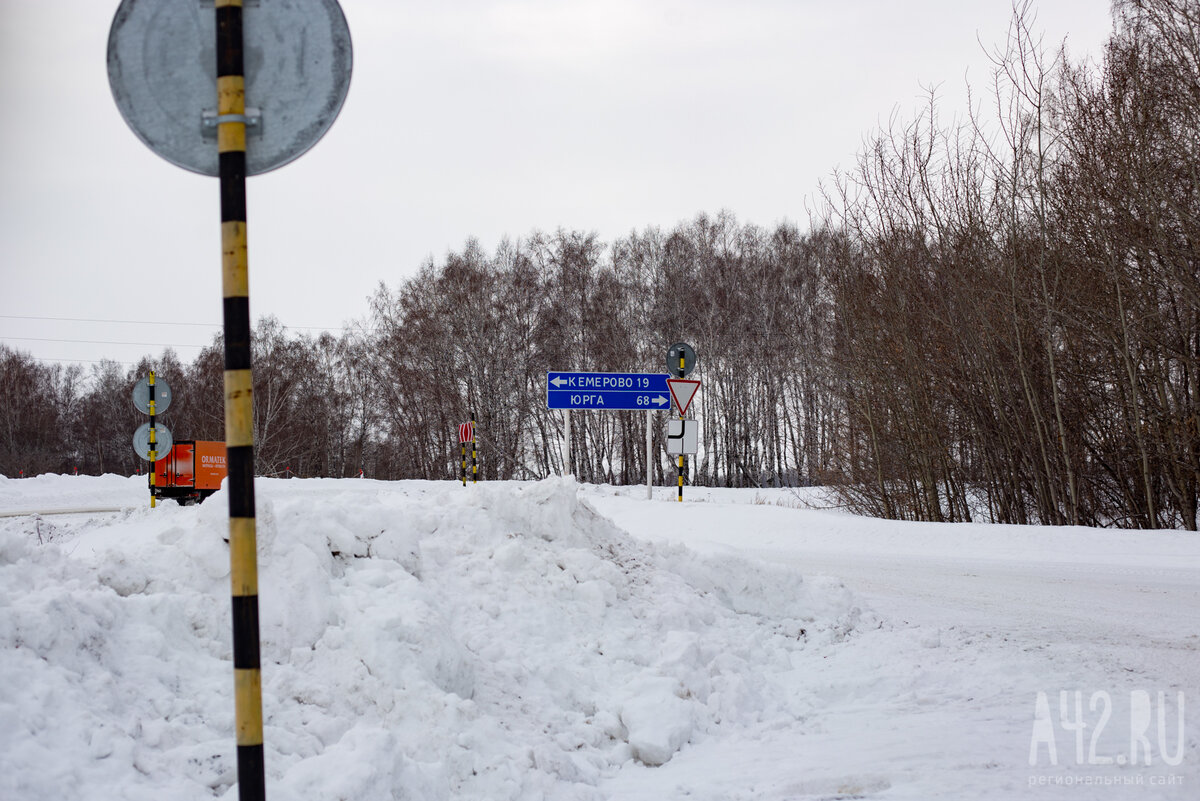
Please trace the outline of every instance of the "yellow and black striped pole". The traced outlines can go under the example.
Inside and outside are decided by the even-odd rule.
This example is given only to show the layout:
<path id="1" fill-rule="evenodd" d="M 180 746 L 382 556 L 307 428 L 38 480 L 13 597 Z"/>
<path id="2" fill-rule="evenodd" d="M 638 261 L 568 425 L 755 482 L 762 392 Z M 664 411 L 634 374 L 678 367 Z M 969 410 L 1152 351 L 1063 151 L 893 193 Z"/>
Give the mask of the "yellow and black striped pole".
<path id="1" fill-rule="evenodd" d="M 225 361 L 225 431 L 227 453 L 235 695 L 237 770 L 240 801 L 264 801 L 265 793 L 254 482 L 253 413 L 246 210 L 246 121 L 245 114 L 242 0 L 215 0 L 219 175 L 220 180 Z"/>
<path id="2" fill-rule="evenodd" d="M 470 432 L 471 436 L 472 460 L 472 484 L 477 483 L 477 474 L 478 476 L 477 463 L 476 428 L 474 411 L 472 409 L 470 423 L 471 427 Z"/>
<path id="3" fill-rule="evenodd" d="M 462 484 L 465 488 L 467 482 L 466 479 L 466 441 L 460 438 L 460 446 L 461 456 L 460 463 L 461 467 L 460 470 L 460 476 Z"/>
<path id="4" fill-rule="evenodd" d="M 150 505 L 152 509 L 156 507 L 155 489 L 156 485 L 156 469 L 157 449 L 156 435 L 155 374 L 152 369 L 148 376 L 148 397 L 149 429 L 149 452 L 150 472 L 149 477 Z"/>
<path id="5" fill-rule="evenodd" d="M 681 452 L 678 456 L 678 488 L 677 501 L 682 503 L 683 497 L 684 471 L 685 467 L 685 457 Z M 679 362 L 679 378 L 685 377 L 685 356 L 681 350 Z M 684 420 L 682 408 L 680 410 L 680 421 Z"/>

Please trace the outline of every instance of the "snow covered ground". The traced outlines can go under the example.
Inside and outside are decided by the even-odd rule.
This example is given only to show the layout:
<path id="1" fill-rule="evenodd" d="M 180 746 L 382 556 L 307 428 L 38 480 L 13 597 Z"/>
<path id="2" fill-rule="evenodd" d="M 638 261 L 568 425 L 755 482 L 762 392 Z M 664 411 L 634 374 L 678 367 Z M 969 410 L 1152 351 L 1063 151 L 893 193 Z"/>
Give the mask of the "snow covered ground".
<path id="1" fill-rule="evenodd" d="M 914 799 L 1193 799 L 1200 791 L 1200 537 L 1186 533 L 895 523 L 803 508 L 805 499 L 786 491 L 686 489 L 686 503 L 674 503 L 674 490 L 580 486 L 568 481 L 481 484 L 259 479 L 259 536 L 268 796 L 273 799 Z M 46 476 L 0 484 L 0 799 L 236 799 L 225 507 L 221 493 L 200 507 L 147 506 L 144 479 Z"/>

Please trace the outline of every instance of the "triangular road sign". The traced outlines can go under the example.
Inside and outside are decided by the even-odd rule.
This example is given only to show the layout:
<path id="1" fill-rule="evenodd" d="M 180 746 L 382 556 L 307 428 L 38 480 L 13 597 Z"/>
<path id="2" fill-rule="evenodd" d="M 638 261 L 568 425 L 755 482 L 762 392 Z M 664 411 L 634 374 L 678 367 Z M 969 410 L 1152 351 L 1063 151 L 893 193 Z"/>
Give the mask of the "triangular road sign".
<path id="1" fill-rule="evenodd" d="M 669 389 L 681 416 L 685 414 L 700 385 L 700 380 L 674 379 L 668 379 L 667 382 Z"/>

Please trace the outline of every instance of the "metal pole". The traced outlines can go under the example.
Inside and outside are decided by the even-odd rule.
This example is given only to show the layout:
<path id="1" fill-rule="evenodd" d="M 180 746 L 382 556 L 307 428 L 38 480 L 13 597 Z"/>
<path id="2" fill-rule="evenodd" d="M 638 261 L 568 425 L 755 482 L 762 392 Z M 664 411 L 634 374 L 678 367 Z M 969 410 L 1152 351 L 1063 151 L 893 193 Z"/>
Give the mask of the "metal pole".
<path id="1" fill-rule="evenodd" d="M 647 408 L 646 417 L 646 477 L 647 499 L 651 501 L 653 496 L 652 489 L 652 429 L 653 411 Z"/>
<path id="2" fill-rule="evenodd" d="M 227 453 L 235 695 L 237 774 L 240 801 L 263 801 L 265 797 L 254 480 L 253 416 L 245 178 L 246 168 L 245 82 L 244 73 L 242 0 L 215 0 L 219 175 L 220 185 L 225 361 L 225 433 Z"/>
<path id="3" fill-rule="evenodd" d="M 155 373 L 151 370 L 148 377 L 148 401 L 149 423 L 149 453 L 150 471 L 149 478 L 150 504 L 151 508 L 156 508 L 155 488 L 156 484 L 156 461 L 157 457 L 156 436 Z"/>
<path id="4" fill-rule="evenodd" d="M 460 437 L 460 479 L 463 486 L 466 487 L 466 442 Z"/>
<path id="5" fill-rule="evenodd" d="M 565 412 L 565 448 L 563 470 L 563 477 L 570 475 L 571 443 L 571 414 L 569 408 Z"/>
<path id="6" fill-rule="evenodd" d="M 684 479 L 685 457 L 681 452 L 678 457 L 678 493 L 677 502 L 683 502 L 683 487 Z M 679 376 L 681 379 L 685 377 L 686 361 L 683 352 L 681 352 L 679 362 Z M 680 409 L 680 420 L 683 421 L 684 417 L 682 409 Z"/>
<path id="7" fill-rule="evenodd" d="M 472 409 L 471 416 L 471 427 L 472 465 L 472 484 L 477 483 L 477 474 L 478 476 L 477 463 L 476 430 L 475 425 L 475 415 Z"/>

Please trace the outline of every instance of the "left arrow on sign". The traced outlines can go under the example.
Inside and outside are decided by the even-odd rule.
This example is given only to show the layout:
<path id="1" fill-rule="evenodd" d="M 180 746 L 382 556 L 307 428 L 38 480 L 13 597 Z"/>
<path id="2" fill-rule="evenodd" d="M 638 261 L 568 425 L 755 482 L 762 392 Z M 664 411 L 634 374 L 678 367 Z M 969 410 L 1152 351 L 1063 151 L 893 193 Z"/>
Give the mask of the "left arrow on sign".
<path id="1" fill-rule="evenodd" d="M 557 376 L 548 382 L 556 387 L 560 387 L 565 384 L 569 384 L 570 382 L 561 378 Z"/>

